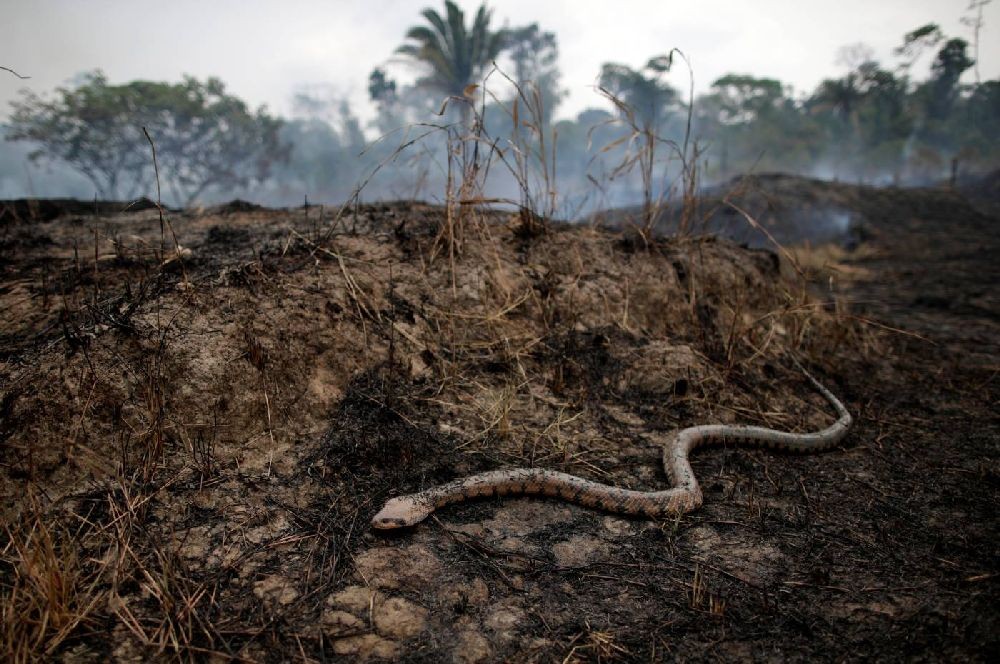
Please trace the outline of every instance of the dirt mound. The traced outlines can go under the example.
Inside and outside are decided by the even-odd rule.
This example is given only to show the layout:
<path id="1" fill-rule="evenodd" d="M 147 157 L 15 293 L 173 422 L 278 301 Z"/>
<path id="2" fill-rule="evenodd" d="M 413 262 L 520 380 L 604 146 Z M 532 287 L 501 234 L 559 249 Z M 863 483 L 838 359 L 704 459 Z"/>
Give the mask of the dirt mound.
<path id="1" fill-rule="evenodd" d="M 264 207 L 241 199 L 235 199 L 231 201 L 211 208 L 206 213 L 216 215 L 228 215 L 238 213 L 252 212 L 265 209 Z"/>
<path id="2" fill-rule="evenodd" d="M 1000 218 L 1000 168 L 982 176 L 966 178 L 960 181 L 959 190 L 978 208 L 986 214 L 995 218 Z"/>
<path id="3" fill-rule="evenodd" d="M 975 214 L 972 205 L 985 200 L 981 193 L 989 187 L 989 178 L 961 193 L 943 188 L 911 188 L 863 186 L 778 173 L 740 177 L 703 190 L 691 215 L 687 232 L 712 234 L 751 247 L 775 249 L 777 243 L 784 245 L 833 243 L 853 247 L 866 240 L 870 227 L 881 223 L 887 218 L 932 214 L 946 219 L 950 213 Z M 639 207 L 601 212 L 593 218 L 610 228 L 627 229 L 635 226 L 642 217 Z M 677 232 L 682 216 L 680 203 L 668 202 L 658 214 L 654 229 L 660 235 L 669 236 Z"/>
<path id="4" fill-rule="evenodd" d="M 774 247 L 774 239 L 784 245 L 807 241 L 815 243 L 846 241 L 853 227 L 860 221 L 856 206 L 858 187 L 782 174 L 760 174 L 740 178 L 708 188 L 703 191 L 689 218 L 687 232 L 714 234 L 752 247 Z M 667 202 L 656 217 L 655 231 L 663 236 L 677 233 L 683 217 L 681 203 Z M 600 213 L 595 218 L 613 228 L 626 228 L 641 218 L 641 208 L 631 208 Z"/>
<path id="5" fill-rule="evenodd" d="M 156 203 L 144 197 L 133 201 L 82 201 L 75 199 L 24 199 L 0 200 L 0 224 L 25 221 L 46 222 L 66 216 L 95 216 L 120 213 L 128 211 L 136 212 L 156 208 Z"/>
<path id="6" fill-rule="evenodd" d="M 815 292 L 778 255 L 707 238 L 657 241 L 640 248 L 603 229 L 554 225 L 543 236 L 523 237 L 516 218 L 469 208 L 460 219 L 437 207 L 397 203 L 340 210 L 238 210 L 176 213 L 162 232 L 155 210 L 15 226 L 24 241 L 3 251 L 0 337 L 0 493 L 4 522 L 0 576 L 7 656 L 142 660 L 154 655 L 272 660 L 290 657 L 445 661 L 646 659 L 784 653 L 813 658 L 851 650 L 873 656 L 916 654 L 928 646 L 944 656 L 984 654 L 996 619 L 989 607 L 995 479 L 973 437 L 958 442 L 960 472 L 928 483 L 944 452 L 915 460 L 893 428 L 900 417 L 872 385 L 906 386 L 910 374 L 885 359 L 897 339 L 847 313 L 839 274 L 824 271 Z M 703 511 L 666 523 L 620 518 L 552 501 L 508 500 L 456 505 L 408 532 L 377 536 L 367 524 L 385 499 L 484 469 L 529 465 L 553 468 L 633 489 L 661 489 L 660 444 L 677 427 L 710 422 L 755 424 L 792 431 L 817 429 L 834 418 L 788 359 L 794 352 L 858 415 L 859 428 L 844 447 L 821 457 L 797 458 L 744 450 L 711 450 L 693 460 L 707 497 Z M 934 493 L 966 485 L 968 471 L 986 486 L 948 503 Z M 944 605 L 939 595 L 957 587 L 969 591 Z"/>
<path id="7" fill-rule="evenodd" d="M 1000 199 L 1000 168 L 980 177 L 972 179 L 964 184 L 962 189 L 968 193 L 978 196 L 991 198 L 995 200 Z"/>

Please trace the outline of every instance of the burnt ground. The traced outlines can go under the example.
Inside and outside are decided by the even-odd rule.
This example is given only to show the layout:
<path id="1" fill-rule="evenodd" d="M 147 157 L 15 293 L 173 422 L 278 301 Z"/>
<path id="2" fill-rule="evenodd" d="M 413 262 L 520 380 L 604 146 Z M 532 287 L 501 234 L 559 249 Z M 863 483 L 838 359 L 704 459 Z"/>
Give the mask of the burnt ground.
<path id="1" fill-rule="evenodd" d="M 644 244 L 602 229 L 554 225 L 543 236 L 527 237 L 512 218 L 474 210 L 451 222 L 442 208 L 400 203 L 335 210 L 263 210 L 245 203 L 169 214 L 163 227 L 156 209 L 73 209 L 33 216 L 32 206 L 0 205 L 0 506 L 0 649 L 6 659 L 145 660 L 655 661 L 672 659 L 997 660 L 998 651 L 998 342 L 998 225 L 992 206 L 951 191 L 862 188 L 786 178 L 779 183 L 792 202 L 835 200 L 852 218 L 851 250 L 834 245 L 790 247 L 788 255 L 695 236 Z M 704 449 L 692 461 L 707 496 L 702 510 L 662 523 L 618 517 L 543 499 L 490 500 L 448 508 L 412 529 L 390 535 L 373 533 L 366 523 L 386 498 L 480 470 L 525 465 L 555 468 L 631 488 L 663 487 L 658 447 L 673 428 L 711 422 L 740 422 L 798 431 L 822 427 L 833 418 L 788 358 L 799 356 L 855 413 L 856 427 L 842 445 L 824 454 L 800 457 L 747 449 Z"/>

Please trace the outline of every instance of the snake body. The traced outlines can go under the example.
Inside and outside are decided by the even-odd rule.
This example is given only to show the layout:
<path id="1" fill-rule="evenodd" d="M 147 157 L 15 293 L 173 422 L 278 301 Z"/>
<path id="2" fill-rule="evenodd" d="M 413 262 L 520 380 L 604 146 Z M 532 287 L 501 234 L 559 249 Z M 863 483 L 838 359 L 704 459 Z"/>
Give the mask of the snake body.
<path id="1" fill-rule="evenodd" d="M 686 513 L 702 506 L 703 496 L 687 457 L 694 450 L 710 443 L 752 445 L 793 452 L 816 452 L 832 447 L 845 437 L 852 425 L 852 417 L 842 403 L 810 374 L 803 369 L 803 373 L 836 410 L 838 418 L 833 424 L 817 432 L 791 433 L 756 426 L 704 425 L 680 429 L 671 433 L 663 446 L 663 465 L 672 488 L 661 491 L 635 491 L 603 484 L 561 472 L 534 468 L 519 468 L 486 472 L 455 480 L 420 492 L 390 499 L 373 518 L 372 525 L 375 529 L 386 530 L 411 526 L 423 520 L 435 510 L 451 504 L 482 497 L 528 495 L 547 496 L 613 513 L 658 518 Z"/>

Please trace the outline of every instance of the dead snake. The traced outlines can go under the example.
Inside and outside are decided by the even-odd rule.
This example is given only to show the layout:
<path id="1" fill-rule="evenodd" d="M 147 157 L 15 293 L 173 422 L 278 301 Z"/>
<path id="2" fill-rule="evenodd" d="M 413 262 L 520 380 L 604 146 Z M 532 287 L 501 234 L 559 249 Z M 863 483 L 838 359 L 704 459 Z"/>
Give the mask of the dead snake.
<path id="1" fill-rule="evenodd" d="M 825 397 L 838 413 L 838 420 L 821 431 L 809 433 L 789 433 L 756 426 L 703 425 L 677 430 L 670 434 L 663 447 L 663 465 L 672 485 L 670 489 L 652 492 L 629 490 L 594 482 L 561 472 L 532 468 L 519 468 L 486 472 L 459 479 L 420 492 L 390 499 L 373 518 L 372 525 L 375 529 L 386 530 L 411 526 L 423 520 L 435 510 L 448 505 L 480 497 L 526 495 L 548 496 L 613 513 L 658 518 L 686 513 L 702 506 L 703 495 L 688 460 L 690 451 L 710 443 L 754 444 L 792 452 L 813 452 L 828 449 L 844 438 L 852 423 L 852 416 L 835 396 L 800 366 L 812 385 Z"/>

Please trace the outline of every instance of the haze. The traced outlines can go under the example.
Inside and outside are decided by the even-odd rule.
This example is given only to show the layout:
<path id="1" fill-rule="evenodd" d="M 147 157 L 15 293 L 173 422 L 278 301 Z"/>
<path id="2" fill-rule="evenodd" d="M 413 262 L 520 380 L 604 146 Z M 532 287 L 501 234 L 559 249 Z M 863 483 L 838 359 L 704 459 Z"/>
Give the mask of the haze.
<path id="1" fill-rule="evenodd" d="M 102 69 L 113 84 L 138 79 L 176 81 L 185 73 L 201 78 L 216 76 L 224 80 L 230 93 L 282 115 L 290 113 L 292 94 L 304 86 L 329 86 L 336 96 L 346 97 L 362 120 L 374 114 L 367 97 L 367 77 L 373 67 L 388 62 L 408 27 L 420 23 L 419 10 L 441 2 L 385 0 L 299 0 L 294 2 L 230 1 L 127 2 L 52 0 L 21 2 L 4 0 L 0 25 L 0 63 L 32 78 L 22 81 L 5 75 L 0 86 L 0 117 L 7 117 L 20 88 L 46 93 L 81 72 Z M 731 71 L 776 78 L 805 94 L 822 79 L 841 74 L 835 52 L 846 44 L 862 42 L 872 47 L 876 60 L 887 61 L 907 30 L 934 21 L 948 34 L 971 39 L 970 29 L 959 22 L 967 4 L 964 0 L 844 0 L 836 3 L 798 2 L 788 0 L 677 2 L 650 0 L 607 2 L 500 0 L 491 4 L 495 25 L 538 23 L 542 29 L 558 34 L 563 85 L 570 93 L 559 109 L 558 117 L 571 117 L 584 108 L 601 104 L 592 87 L 603 62 L 619 62 L 635 67 L 675 46 L 685 51 L 694 66 L 697 92 L 704 92 L 715 79 Z M 996 78 L 1000 70 L 1000 39 L 994 38 L 1000 22 L 1000 2 L 985 7 L 980 47 L 980 73 L 983 79 Z M 390 62 L 390 72 L 403 82 L 413 79 L 413 69 L 404 63 Z M 458 3 L 470 15 L 480 3 L 462 0 Z M 675 85 L 687 86 L 675 73 Z"/>

